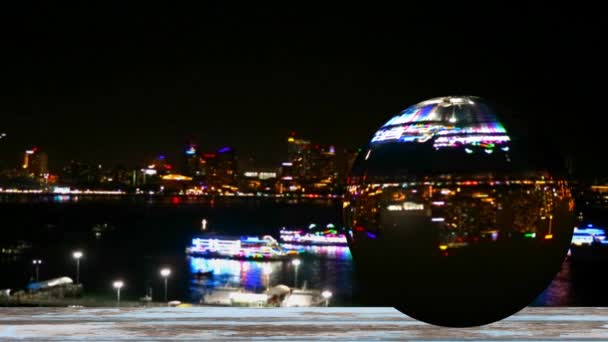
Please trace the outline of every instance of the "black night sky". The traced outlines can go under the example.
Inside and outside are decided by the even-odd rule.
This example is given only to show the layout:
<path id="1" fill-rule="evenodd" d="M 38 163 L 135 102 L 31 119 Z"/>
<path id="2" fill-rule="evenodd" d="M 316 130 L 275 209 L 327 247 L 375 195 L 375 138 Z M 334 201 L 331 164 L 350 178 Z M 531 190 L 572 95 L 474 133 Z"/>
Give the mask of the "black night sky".
<path id="1" fill-rule="evenodd" d="M 0 168 L 20 165 L 22 152 L 34 144 L 48 151 L 51 171 L 71 159 L 112 164 L 143 164 L 161 152 L 176 159 L 188 139 L 194 140 L 205 150 L 233 144 L 241 157 L 255 156 L 259 166 L 275 166 L 286 154 L 285 136 L 292 130 L 314 141 L 355 148 L 367 142 L 377 127 L 398 111 L 429 97 L 466 94 L 488 98 L 506 123 L 512 123 L 550 137 L 559 148 L 576 156 L 577 172 L 607 173 L 608 161 L 598 155 L 606 147 L 603 103 L 606 72 L 605 25 L 597 8 L 549 5 L 450 5 L 428 2 L 426 6 L 392 7 L 369 2 L 365 5 L 332 6 L 304 2 L 273 5 L 256 2 L 213 1 L 196 8 L 174 4 L 131 6 L 123 3 L 84 7 L 33 6 L 13 4 L 0 10 L 1 33 L 0 130 L 9 135 L 0 142 Z"/>

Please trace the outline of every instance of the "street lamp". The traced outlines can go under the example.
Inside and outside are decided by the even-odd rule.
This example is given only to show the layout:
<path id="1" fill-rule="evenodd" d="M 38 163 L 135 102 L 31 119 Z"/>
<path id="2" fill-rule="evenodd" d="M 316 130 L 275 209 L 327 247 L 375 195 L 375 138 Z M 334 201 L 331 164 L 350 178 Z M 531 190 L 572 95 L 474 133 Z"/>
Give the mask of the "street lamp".
<path id="1" fill-rule="evenodd" d="M 164 276 L 164 297 L 166 303 L 167 301 L 167 283 L 168 277 L 171 273 L 171 270 L 168 268 L 163 268 L 162 270 L 161 268 L 160 274 L 163 278 Z"/>
<path id="2" fill-rule="evenodd" d="M 114 281 L 113 286 L 117 291 L 117 307 L 120 307 L 120 291 L 121 289 L 124 285 L 123 281 L 117 280 L 119 281 Z"/>
<path id="3" fill-rule="evenodd" d="M 38 283 L 39 279 L 39 266 L 42 262 L 42 260 L 40 259 L 34 259 L 32 262 L 35 268 L 36 280 Z"/>
<path id="4" fill-rule="evenodd" d="M 83 255 L 82 251 L 74 251 L 73 253 L 73 257 L 76 261 L 76 284 L 79 284 L 79 270 L 80 260 Z"/>
<path id="5" fill-rule="evenodd" d="M 327 290 L 323 291 L 321 295 L 325 300 L 325 306 L 327 307 L 329 303 L 329 300 L 332 296 L 332 292 L 331 292 Z"/>
<path id="6" fill-rule="evenodd" d="M 201 230 L 205 231 L 207 227 L 207 223 L 208 223 L 206 219 L 202 219 L 201 224 Z"/>
<path id="7" fill-rule="evenodd" d="M 294 288 L 297 288 L 298 282 L 298 268 L 301 263 L 302 262 L 298 259 L 294 259 L 293 261 L 292 259 L 292 264 L 294 267 L 294 274 L 295 272 L 294 279 Z"/>
<path id="8" fill-rule="evenodd" d="M 263 273 L 266 279 L 266 283 L 267 291 L 269 290 L 270 284 L 270 274 L 272 273 L 272 269 L 270 265 L 266 264 L 264 264 L 263 269 Z"/>

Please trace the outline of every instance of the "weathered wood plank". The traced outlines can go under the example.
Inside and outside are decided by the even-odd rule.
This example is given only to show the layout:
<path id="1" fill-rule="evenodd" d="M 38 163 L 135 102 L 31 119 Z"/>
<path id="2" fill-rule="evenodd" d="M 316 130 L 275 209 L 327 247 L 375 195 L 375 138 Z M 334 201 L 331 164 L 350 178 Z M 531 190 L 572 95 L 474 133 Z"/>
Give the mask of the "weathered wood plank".
<path id="1" fill-rule="evenodd" d="M 60 308 L 0 308 L 0 339 L 49 340 L 152 340 L 156 339 L 197 340 L 298 340 L 450 340 L 473 339 L 478 340 L 608 340 L 608 308 L 528 308 L 503 321 L 481 327 L 460 329 L 435 327 L 412 319 L 391 308 L 241 308 L 192 307 L 188 308 L 162 308 L 82 309 Z"/>

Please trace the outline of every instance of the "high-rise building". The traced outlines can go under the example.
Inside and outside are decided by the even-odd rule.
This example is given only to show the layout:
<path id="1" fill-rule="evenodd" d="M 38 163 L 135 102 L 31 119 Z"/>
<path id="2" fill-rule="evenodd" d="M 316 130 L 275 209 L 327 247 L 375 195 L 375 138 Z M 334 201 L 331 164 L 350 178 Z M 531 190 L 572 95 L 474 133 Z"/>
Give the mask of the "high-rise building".
<path id="1" fill-rule="evenodd" d="M 239 180 L 239 187 L 242 191 L 247 192 L 272 192 L 275 188 L 275 184 L 277 183 L 277 179 L 278 173 L 276 169 L 269 169 L 265 168 L 263 169 L 258 168 L 254 169 L 249 169 L 241 174 L 242 176 Z"/>
<path id="2" fill-rule="evenodd" d="M 208 186 L 215 186 L 213 187 L 220 185 L 216 182 L 218 171 L 218 155 L 215 153 L 203 153 L 200 157 L 199 161 L 200 165 L 200 175 L 202 179 L 204 184 Z"/>
<path id="3" fill-rule="evenodd" d="M 38 147 L 32 147 L 34 148 L 25 151 L 24 157 L 24 161 L 22 167 L 29 173 L 37 177 L 42 177 L 46 174 L 48 174 L 48 156 L 45 152 L 39 151 Z"/>
<path id="4" fill-rule="evenodd" d="M 199 157 L 197 153 L 196 145 L 189 142 L 186 147 L 184 154 L 184 163 L 183 172 L 186 176 L 193 177 L 200 175 L 200 162 Z"/>
<path id="5" fill-rule="evenodd" d="M 61 183 L 69 185 L 78 186 L 96 184 L 102 181 L 103 173 L 102 165 L 96 165 L 84 162 L 76 161 L 73 160 L 62 169 L 60 176 Z"/>
<path id="6" fill-rule="evenodd" d="M 311 147 L 310 166 L 305 178 L 301 180 L 301 184 L 305 186 L 306 192 L 333 192 L 337 177 L 336 166 L 336 152 L 334 146 L 327 146 L 315 145 Z"/>
<path id="7" fill-rule="evenodd" d="M 236 153 L 232 147 L 223 147 L 218 150 L 217 155 L 217 184 L 221 186 L 222 185 L 226 185 L 233 186 L 236 184 L 237 176 L 237 160 Z"/>
<path id="8" fill-rule="evenodd" d="M 346 180 L 361 149 L 344 149 L 340 151 L 339 156 L 338 155 L 339 160 L 338 164 L 340 165 L 338 172 L 339 172 L 338 177 L 338 182 L 341 186 L 346 184 Z"/>
<path id="9" fill-rule="evenodd" d="M 293 176 L 296 180 L 305 179 L 310 170 L 311 164 L 311 142 L 303 139 L 297 138 L 295 133 L 291 133 L 287 140 L 288 144 L 287 152 L 288 154 L 288 162 L 293 163 L 292 168 Z"/>
<path id="10" fill-rule="evenodd" d="M 339 173 L 338 166 L 336 148 L 332 146 L 313 144 L 309 141 L 296 137 L 295 133 L 291 133 L 288 137 L 288 155 L 287 162 L 282 164 L 280 181 L 283 183 L 283 188 L 297 189 L 304 192 L 315 191 L 333 191 Z"/>
<path id="11" fill-rule="evenodd" d="M 328 181 L 333 182 L 336 176 L 336 152 L 334 146 L 325 146 L 315 145 L 311 150 L 311 154 L 310 169 L 307 175 L 308 180 L 313 182 Z"/>
<path id="12" fill-rule="evenodd" d="M 217 152 L 211 153 L 203 153 L 200 158 L 200 174 L 203 181 L 206 185 L 218 188 L 224 186 L 232 186 L 236 185 L 237 173 L 237 159 L 235 151 L 232 147 L 222 147 Z"/>
<path id="13" fill-rule="evenodd" d="M 294 164 L 291 162 L 283 162 L 279 170 L 279 178 L 276 184 L 276 191 L 280 193 L 289 192 L 296 192 L 301 191 L 302 188 L 300 184 L 296 181 L 296 177 L 294 175 Z"/>
<path id="14" fill-rule="evenodd" d="M 156 174 L 160 176 L 171 173 L 175 170 L 173 170 L 173 165 L 170 164 L 167 159 L 165 155 L 159 155 L 151 162 L 153 163 L 148 166 L 148 169 L 153 169 L 156 171 L 155 175 Z"/>

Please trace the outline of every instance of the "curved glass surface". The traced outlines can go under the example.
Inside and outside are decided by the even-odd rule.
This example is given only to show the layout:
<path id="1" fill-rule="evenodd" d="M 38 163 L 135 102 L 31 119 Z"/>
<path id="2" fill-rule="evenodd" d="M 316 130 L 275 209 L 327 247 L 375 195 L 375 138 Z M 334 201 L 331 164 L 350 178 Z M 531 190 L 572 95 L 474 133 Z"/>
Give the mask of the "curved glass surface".
<path id="1" fill-rule="evenodd" d="M 559 159 L 538 146 L 513 136 L 502 126 L 482 99 L 472 97 L 446 97 L 423 102 L 407 109 L 384 124 L 358 157 L 348 181 L 344 205 L 344 216 L 348 231 L 347 235 L 361 287 L 360 294 L 367 305 L 390 305 L 413 317 L 430 323 L 447 326 L 471 326 L 489 323 L 507 317 L 526 306 L 543 291 L 558 271 L 572 236 L 574 204 L 567 181 L 561 172 Z"/>
<path id="2" fill-rule="evenodd" d="M 505 144 L 510 141 L 505 129 L 488 106 L 476 97 L 444 97 L 425 101 L 408 108 L 392 118 L 377 131 L 371 141 L 372 144 L 377 144 L 391 142 L 425 142 L 433 138 L 433 148 L 438 149 L 445 147 L 458 147 L 467 148 L 467 153 L 472 153 L 478 148 L 489 154 L 498 148 L 508 150 Z"/>

